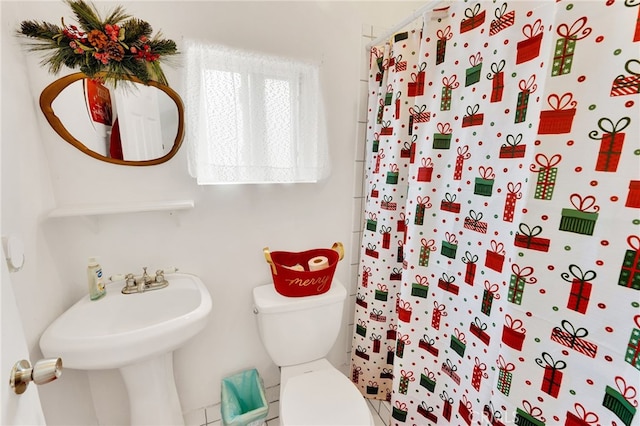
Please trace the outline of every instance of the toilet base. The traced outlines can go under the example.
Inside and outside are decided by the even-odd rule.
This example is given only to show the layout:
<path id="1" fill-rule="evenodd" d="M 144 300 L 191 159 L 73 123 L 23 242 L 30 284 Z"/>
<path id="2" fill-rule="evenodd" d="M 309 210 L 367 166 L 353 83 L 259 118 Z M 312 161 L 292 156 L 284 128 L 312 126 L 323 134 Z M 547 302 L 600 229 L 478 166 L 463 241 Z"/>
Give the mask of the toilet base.
<path id="1" fill-rule="evenodd" d="M 295 366 L 282 367 L 281 374 L 280 397 L 280 421 L 283 426 L 289 424 L 298 426 L 309 425 L 359 425 L 366 426 L 373 425 L 373 418 L 369 410 L 367 402 L 353 383 L 325 359 L 322 359 Z"/>

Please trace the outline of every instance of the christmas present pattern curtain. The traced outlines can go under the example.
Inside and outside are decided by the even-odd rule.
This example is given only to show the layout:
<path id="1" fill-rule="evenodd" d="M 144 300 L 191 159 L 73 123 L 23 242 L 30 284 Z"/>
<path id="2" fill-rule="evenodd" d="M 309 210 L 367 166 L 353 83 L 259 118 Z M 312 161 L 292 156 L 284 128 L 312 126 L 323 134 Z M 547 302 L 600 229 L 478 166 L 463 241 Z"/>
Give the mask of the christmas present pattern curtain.
<path id="1" fill-rule="evenodd" d="M 350 377 L 366 397 L 391 401 L 393 424 L 502 424 L 630 425 L 640 419 L 636 414 L 640 381 L 640 113 L 640 34 L 636 1 L 608 1 L 579 2 L 452 2 L 447 17 L 425 16 L 423 31 L 399 33 L 388 44 L 372 48 L 369 87 L 365 216 Z"/>

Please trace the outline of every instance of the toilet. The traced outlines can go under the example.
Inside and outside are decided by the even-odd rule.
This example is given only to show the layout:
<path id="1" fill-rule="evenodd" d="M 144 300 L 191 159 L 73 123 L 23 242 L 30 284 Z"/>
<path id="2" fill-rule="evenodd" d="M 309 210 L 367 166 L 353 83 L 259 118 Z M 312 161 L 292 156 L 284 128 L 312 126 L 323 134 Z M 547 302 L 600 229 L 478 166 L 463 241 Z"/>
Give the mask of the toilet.
<path id="1" fill-rule="evenodd" d="M 261 339 L 270 357 L 281 370 L 280 393 L 280 424 L 285 425 L 373 425 L 373 419 L 364 398 L 354 384 L 325 358 L 335 342 L 342 324 L 343 309 L 347 294 L 346 290 L 340 282 L 334 279 L 330 289 L 323 294 L 304 297 L 285 297 L 276 292 L 273 284 L 256 287 L 253 291 L 254 307 Z"/>

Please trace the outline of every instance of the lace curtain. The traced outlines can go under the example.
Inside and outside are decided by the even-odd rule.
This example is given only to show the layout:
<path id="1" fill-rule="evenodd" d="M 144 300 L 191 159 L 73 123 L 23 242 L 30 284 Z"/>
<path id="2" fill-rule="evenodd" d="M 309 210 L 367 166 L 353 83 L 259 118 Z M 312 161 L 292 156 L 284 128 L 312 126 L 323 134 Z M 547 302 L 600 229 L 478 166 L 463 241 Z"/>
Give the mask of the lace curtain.
<path id="1" fill-rule="evenodd" d="M 213 45 L 188 42 L 186 54 L 186 105 L 189 170 L 200 184 L 315 182 L 327 176 L 330 168 L 318 66 L 301 62 Z"/>

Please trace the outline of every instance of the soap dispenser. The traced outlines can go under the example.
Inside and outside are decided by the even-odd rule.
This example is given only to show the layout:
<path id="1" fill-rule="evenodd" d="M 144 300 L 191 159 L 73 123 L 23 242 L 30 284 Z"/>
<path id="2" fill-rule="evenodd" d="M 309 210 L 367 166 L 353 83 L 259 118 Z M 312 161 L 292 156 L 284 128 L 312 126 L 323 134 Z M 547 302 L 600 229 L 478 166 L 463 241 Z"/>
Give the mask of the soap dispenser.
<path id="1" fill-rule="evenodd" d="M 104 284 L 103 279 L 102 269 L 100 265 L 97 261 L 95 257 L 90 257 L 88 263 L 87 271 L 88 277 L 88 283 L 90 299 L 92 300 L 96 300 L 104 296 L 106 292 Z"/>

